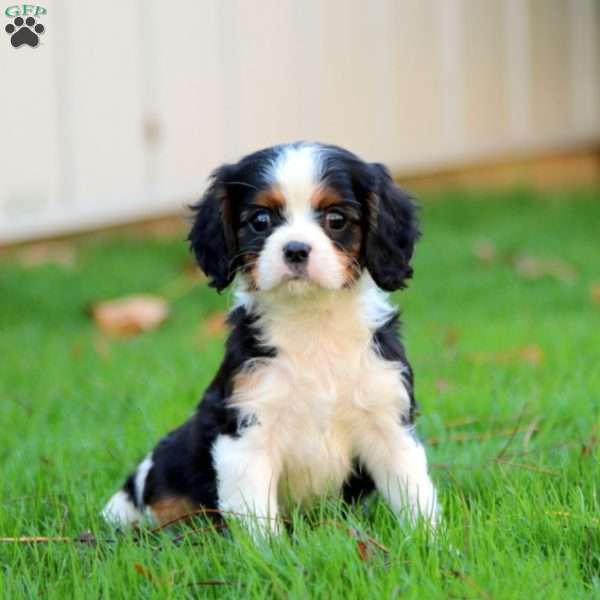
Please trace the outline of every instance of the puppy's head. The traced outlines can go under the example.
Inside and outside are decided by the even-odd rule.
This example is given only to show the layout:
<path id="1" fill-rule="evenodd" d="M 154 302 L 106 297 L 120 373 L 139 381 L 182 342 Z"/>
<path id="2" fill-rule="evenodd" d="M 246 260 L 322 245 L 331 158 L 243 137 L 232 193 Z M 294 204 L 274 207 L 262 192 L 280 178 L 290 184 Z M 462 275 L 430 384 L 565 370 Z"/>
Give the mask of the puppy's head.
<path id="1" fill-rule="evenodd" d="M 353 286 L 366 268 L 379 288 L 390 291 L 403 287 L 412 274 L 410 262 L 418 232 L 414 206 L 409 196 L 394 184 L 387 170 L 382 165 L 366 163 L 351 153 L 338 147 L 318 144 L 297 143 L 269 148 L 250 155 L 233 165 L 224 165 L 213 173 L 208 190 L 194 209 L 196 217 L 188 239 L 200 266 L 211 280 L 211 285 L 219 290 L 226 288 L 238 273 L 245 279 L 248 290 L 268 291 L 280 288 L 295 292 L 312 287 L 334 290 Z"/>

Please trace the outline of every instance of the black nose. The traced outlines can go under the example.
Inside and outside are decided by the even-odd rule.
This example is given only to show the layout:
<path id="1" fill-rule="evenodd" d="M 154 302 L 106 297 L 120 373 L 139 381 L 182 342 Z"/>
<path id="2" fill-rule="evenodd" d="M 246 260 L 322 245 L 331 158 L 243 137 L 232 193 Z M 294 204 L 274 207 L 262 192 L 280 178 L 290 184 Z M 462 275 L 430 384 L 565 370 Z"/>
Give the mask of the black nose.
<path id="1" fill-rule="evenodd" d="M 284 257 L 286 262 L 297 265 L 299 265 L 306 262 L 312 247 L 304 242 L 292 241 L 286 244 L 283 248 Z"/>

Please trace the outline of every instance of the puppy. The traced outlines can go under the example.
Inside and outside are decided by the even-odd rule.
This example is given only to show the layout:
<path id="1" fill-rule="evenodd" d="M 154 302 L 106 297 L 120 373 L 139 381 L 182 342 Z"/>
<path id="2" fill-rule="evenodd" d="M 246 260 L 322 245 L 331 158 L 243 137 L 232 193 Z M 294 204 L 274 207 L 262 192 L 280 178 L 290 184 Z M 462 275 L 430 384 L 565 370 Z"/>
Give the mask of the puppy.
<path id="1" fill-rule="evenodd" d="M 412 371 L 398 333 L 398 312 L 389 302 L 387 293 L 404 287 L 412 274 L 410 262 L 419 233 L 411 197 L 396 186 L 383 165 L 366 163 L 353 154 L 336 146 L 300 142 L 261 150 L 215 171 L 203 199 L 196 205 L 189 240 L 198 263 L 218 292 L 235 285 L 234 304 L 229 315 L 230 330 L 223 361 L 191 419 L 161 440 L 104 508 L 103 515 L 108 522 L 124 527 L 148 517 L 161 525 L 203 508 L 238 517 L 262 533 L 277 532 L 279 515 L 327 496 L 340 496 L 350 502 L 377 490 L 400 518 L 414 522 L 421 516 L 434 526 L 438 517 L 436 493 L 429 476 L 424 449 L 414 433 L 415 406 Z"/>

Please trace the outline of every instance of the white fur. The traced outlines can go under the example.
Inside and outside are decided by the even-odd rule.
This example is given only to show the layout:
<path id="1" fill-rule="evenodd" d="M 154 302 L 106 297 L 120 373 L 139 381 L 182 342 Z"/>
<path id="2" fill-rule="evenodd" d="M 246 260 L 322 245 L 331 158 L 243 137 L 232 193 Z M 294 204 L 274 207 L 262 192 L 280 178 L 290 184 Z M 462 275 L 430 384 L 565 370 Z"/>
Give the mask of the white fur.
<path id="1" fill-rule="evenodd" d="M 120 490 L 113 495 L 102 511 L 103 518 L 108 522 L 114 525 L 125 527 L 138 522 L 145 518 L 154 520 L 154 516 L 148 507 L 143 513 L 136 508 L 126 492 Z M 138 506 L 143 506 L 143 497 L 146 480 L 149 472 L 153 465 L 151 455 L 148 455 L 137 467 L 134 479 L 134 487 L 135 501 Z"/>
<path id="2" fill-rule="evenodd" d="M 382 431 L 382 435 L 374 437 L 370 431 L 362 441 L 365 446 L 361 455 L 368 471 L 371 475 L 379 492 L 385 497 L 394 511 L 414 523 L 421 515 L 435 525 L 438 519 L 437 494 L 427 472 L 427 460 L 423 446 L 405 428 L 399 436 L 396 429 L 392 427 L 389 431 Z"/>
<path id="3" fill-rule="evenodd" d="M 321 168 L 320 156 L 318 148 L 309 144 L 303 144 L 286 147 L 273 165 L 270 177 L 279 187 L 285 197 L 288 214 L 300 215 L 305 214 L 310 207 L 308 201 L 320 184 Z"/>
<path id="4" fill-rule="evenodd" d="M 236 439 L 223 435 L 219 436 L 212 449 L 213 462 L 217 473 L 217 485 L 220 510 L 227 516 L 242 516 L 252 532 L 265 531 L 269 530 L 274 532 L 278 531 L 277 484 L 279 465 L 274 463 L 265 446 L 265 440 L 256 433 L 257 428 L 253 426 L 243 438 Z"/>
<path id="5" fill-rule="evenodd" d="M 220 505 L 234 511 L 254 510 L 260 515 L 275 515 L 278 511 L 277 503 L 305 503 L 315 498 L 338 492 L 351 471 L 353 459 L 357 458 L 371 471 L 376 485 L 395 511 L 413 519 L 421 513 L 434 522 L 437 511 L 435 492 L 428 475 L 424 451 L 409 429 L 401 424 L 401 416 L 409 411 L 410 400 L 403 378 L 402 366 L 381 359 L 372 347 L 373 332 L 393 311 L 386 298 L 367 274 L 356 287 L 334 291 L 311 287 L 300 298 L 280 288 L 268 292 L 242 293 L 237 300 L 252 305 L 259 315 L 259 328 L 264 334 L 263 343 L 277 348 L 277 356 L 266 362 L 256 362 L 238 378 L 232 402 L 244 416 L 255 415 L 259 424 L 249 428 L 236 440 L 220 439 L 213 453 L 218 474 Z"/>
<path id="6" fill-rule="evenodd" d="M 143 515 L 138 511 L 129 498 L 126 492 L 119 490 L 111 498 L 102 511 L 102 517 L 110 524 L 125 527 L 141 521 Z"/>
<path id="7" fill-rule="evenodd" d="M 139 507 L 143 505 L 143 498 L 146 480 L 148 473 L 154 464 L 150 455 L 148 455 L 137 467 L 135 478 L 135 489 L 136 501 Z"/>

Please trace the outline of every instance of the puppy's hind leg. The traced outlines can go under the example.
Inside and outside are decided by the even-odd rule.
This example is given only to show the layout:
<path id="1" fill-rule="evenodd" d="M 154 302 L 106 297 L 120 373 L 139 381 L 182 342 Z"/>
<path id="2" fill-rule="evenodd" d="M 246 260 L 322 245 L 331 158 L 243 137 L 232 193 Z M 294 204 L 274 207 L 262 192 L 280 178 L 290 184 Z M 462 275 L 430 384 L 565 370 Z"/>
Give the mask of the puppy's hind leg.
<path id="1" fill-rule="evenodd" d="M 116 527 L 125 528 L 129 527 L 144 520 L 146 512 L 144 507 L 143 498 L 146 481 L 149 472 L 153 465 L 152 458 L 149 456 L 138 465 L 135 472 L 127 478 L 122 488 L 113 495 L 105 506 L 101 513 L 106 522 Z"/>

